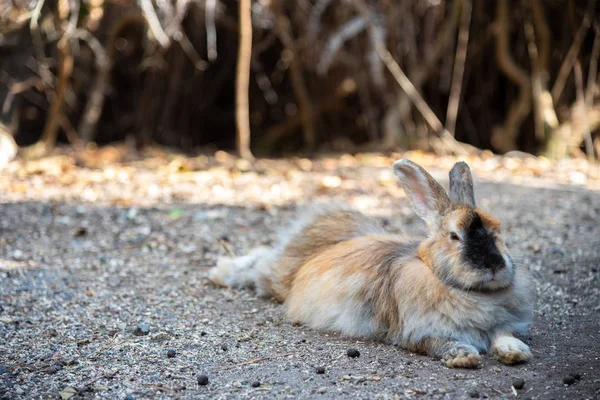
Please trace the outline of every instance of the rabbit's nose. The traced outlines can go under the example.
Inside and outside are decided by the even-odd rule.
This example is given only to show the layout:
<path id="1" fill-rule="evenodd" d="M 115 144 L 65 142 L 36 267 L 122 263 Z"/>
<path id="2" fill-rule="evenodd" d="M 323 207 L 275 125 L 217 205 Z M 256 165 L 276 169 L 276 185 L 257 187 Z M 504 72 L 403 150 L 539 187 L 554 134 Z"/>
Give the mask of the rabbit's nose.
<path id="1" fill-rule="evenodd" d="M 492 265 L 489 267 L 493 274 L 505 268 L 506 266 L 507 265 L 503 262 L 499 263 L 496 263 Z"/>

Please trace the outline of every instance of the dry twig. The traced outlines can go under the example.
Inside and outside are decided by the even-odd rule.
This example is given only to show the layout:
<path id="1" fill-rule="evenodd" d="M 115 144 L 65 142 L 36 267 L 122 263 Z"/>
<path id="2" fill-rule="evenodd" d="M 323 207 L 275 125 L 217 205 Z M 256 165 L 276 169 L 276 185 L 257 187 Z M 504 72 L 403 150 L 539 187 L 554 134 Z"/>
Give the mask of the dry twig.
<path id="1" fill-rule="evenodd" d="M 84 41 L 94 53 L 97 71 L 91 91 L 80 122 L 77 129 L 80 137 L 84 143 L 94 140 L 96 128 L 97 124 L 102 112 L 105 97 L 109 82 L 110 62 L 104 48 L 98 40 L 88 31 L 79 29 L 74 32 L 74 37 Z"/>
<path id="2" fill-rule="evenodd" d="M 255 359 L 235 364 L 224 366 L 217 367 L 217 369 L 223 370 L 224 369 L 229 369 L 237 367 L 242 366 L 253 364 L 271 359 L 292 356 L 298 354 L 294 352 L 291 353 L 288 353 L 280 354 L 269 356 L 262 357 Z"/>
<path id="3" fill-rule="evenodd" d="M 39 74 L 42 79 L 49 102 L 51 102 L 54 96 L 54 92 L 50 89 L 54 87 L 53 81 L 54 80 L 52 75 L 48 66 L 47 60 L 44 49 L 44 44 L 39 25 L 39 20 L 44 4 L 44 0 L 38 0 L 34 9 L 31 14 L 30 25 L 30 29 L 35 51 L 39 64 Z"/>
<path id="4" fill-rule="evenodd" d="M 576 33 L 573 41 L 561 65 L 554 84 L 551 91 L 552 97 L 555 103 L 559 100 L 567 80 L 576 61 L 584 38 L 590 26 L 590 21 L 587 11 Z M 594 2 L 591 0 L 590 4 Z"/>
<path id="5" fill-rule="evenodd" d="M 467 54 L 472 7 L 471 0 L 463 0 L 461 11 L 461 23 L 459 32 L 457 49 L 455 59 L 449 101 L 447 109 L 446 122 L 446 129 L 451 135 L 455 136 L 456 120 L 461 96 L 461 92 L 463 81 L 464 68 Z"/>
<path id="6" fill-rule="evenodd" d="M 249 109 L 249 87 L 250 69 L 252 50 L 252 27 L 251 0 L 239 0 L 239 16 L 240 22 L 238 55 L 236 77 L 236 103 L 237 151 L 239 156 L 245 159 L 250 160 L 254 159 L 250 149 L 250 132 Z"/>
<path id="7" fill-rule="evenodd" d="M 151 0 L 139 0 L 139 4 L 143 14 L 147 21 L 151 31 L 161 47 L 166 49 L 170 44 L 170 39 L 162 27 Z"/>
<path id="8" fill-rule="evenodd" d="M 34 157 L 40 154 L 34 154 L 40 151 L 44 153 L 50 150 L 55 146 L 62 108 L 64 102 L 64 98 L 68 85 L 69 79 L 72 73 L 74 62 L 70 47 L 70 37 L 64 35 L 58 43 L 58 48 L 60 56 L 60 61 L 57 80 L 56 92 L 53 101 L 50 106 L 46 120 L 40 140 L 41 147 L 32 147 Z M 61 19 L 66 19 L 68 15 L 68 2 L 61 13 Z"/>
<path id="9" fill-rule="evenodd" d="M 408 96 L 423 116 L 432 129 L 439 134 L 442 141 L 453 153 L 463 155 L 468 153 L 444 127 L 440 121 L 413 85 L 386 48 L 379 46 L 378 53 L 388 69 L 392 74 L 397 82 Z"/>
<path id="10" fill-rule="evenodd" d="M 210 62 L 217 60 L 217 33 L 215 25 L 215 14 L 216 0 L 206 0 L 205 9 L 205 17 L 207 49 L 207 57 Z"/>
<path id="11" fill-rule="evenodd" d="M 593 143 L 588 123 L 587 110 L 585 99 L 583 83 L 583 76 L 581 64 L 579 60 L 576 60 L 574 68 L 574 73 L 576 88 L 576 106 L 580 127 L 579 131 L 584 140 L 587 156 L 590 161 L 594 161 L 594 154 Z"/>
<path id="12" fill-rule="evenodd" d="M 326 74 L 330 67 L 335 57 L 345 42 L 364 31 L 367 25 L 366 20 L 362 17 L 355 17 L 341 26 L 340 28 L 329 37 L 316 68 L 318 73 L 322 75 Z"/>
<path id="13" fill-rule="evenodd" d="M 588 73 L 587 86 L 585 96 L 585 103 L 587 108 L 591 108 L 593 104 L 594 97 L 594 93 L 597 83 L 598 61 L 600 54 L 600 26 L 595 26 L 595 36 L 592 50 L 590 58 Z"/>

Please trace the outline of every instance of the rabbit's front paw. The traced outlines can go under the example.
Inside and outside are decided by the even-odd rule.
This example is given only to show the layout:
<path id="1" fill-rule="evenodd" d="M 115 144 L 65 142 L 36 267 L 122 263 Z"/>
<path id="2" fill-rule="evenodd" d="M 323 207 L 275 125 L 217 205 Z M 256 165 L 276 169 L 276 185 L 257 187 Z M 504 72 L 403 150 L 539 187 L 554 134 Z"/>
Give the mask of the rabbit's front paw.
<path id="1" fill-rule="evenodd" d="M 532 356 L 530 349 L 527 345 L 517 338 L 510 336 L 502 336 L 493 341 L 492 348 L 492 352 L 495 357 L 504 364 L 510 365 L 528 361 Z"/>
<path id="2" fill-rule="evenodd" d="M 447 367 L 454 368 L 473 368 L 477 367 L 481 359 L 478 350 L 473 346 L 466 344 L 460 344 L 452 344 L 450 348 L 443 353 L 442 360 Z"/>

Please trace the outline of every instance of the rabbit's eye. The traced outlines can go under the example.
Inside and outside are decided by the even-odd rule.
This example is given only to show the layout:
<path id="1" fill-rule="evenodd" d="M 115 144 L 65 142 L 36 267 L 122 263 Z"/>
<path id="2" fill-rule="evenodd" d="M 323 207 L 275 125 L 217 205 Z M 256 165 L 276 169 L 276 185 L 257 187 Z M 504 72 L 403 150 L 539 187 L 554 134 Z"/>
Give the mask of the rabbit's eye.
<path id="1" fill-rule="evenodd" d="M 456 232 L 450 232 L 449 236 L 451 240 L 458 241 L 460 241 L 461 240 L 459 236 Z"/>

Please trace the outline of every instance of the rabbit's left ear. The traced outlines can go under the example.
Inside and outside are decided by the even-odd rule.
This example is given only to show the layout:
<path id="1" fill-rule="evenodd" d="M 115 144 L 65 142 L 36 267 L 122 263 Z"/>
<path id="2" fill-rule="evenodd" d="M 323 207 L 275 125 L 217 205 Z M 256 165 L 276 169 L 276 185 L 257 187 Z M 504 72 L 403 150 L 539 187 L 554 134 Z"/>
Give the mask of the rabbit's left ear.
<path id="1" fill-rule="evenodd" d="M 460 204 L 475 208 L 475 201 L 472 176 L 469 166 L 464 162 L 457 162 L 451 170 L 449 174 L 449 196 L 451 201 L 456 204 Z"/>
<path id="2" fill-rule="evenodd" d="M 431 233 L 435 233 L 443 215 L 451 204 L 447 194 L 439 183 L 428 173 L 423 168 L 411 161 L 406 159 L 396 161 L 393 165 L 393 169 L 412 204 L 413 208 L 419 217 L 425 221 Z"/>

